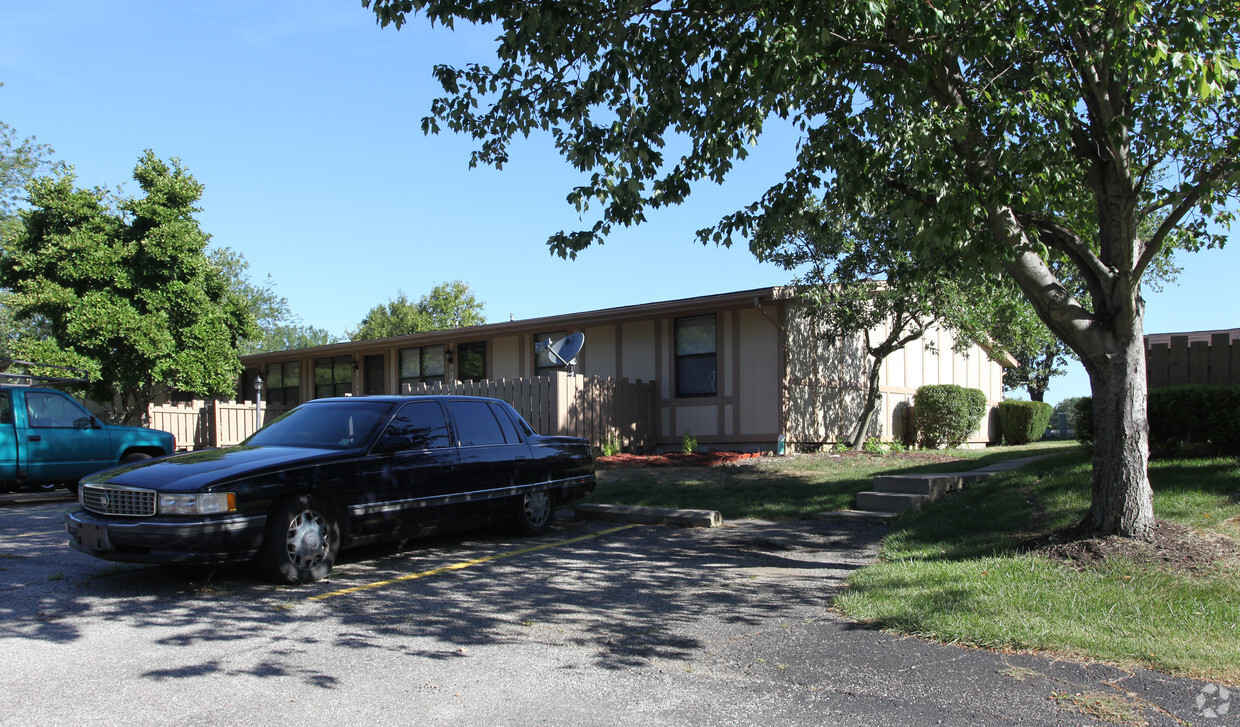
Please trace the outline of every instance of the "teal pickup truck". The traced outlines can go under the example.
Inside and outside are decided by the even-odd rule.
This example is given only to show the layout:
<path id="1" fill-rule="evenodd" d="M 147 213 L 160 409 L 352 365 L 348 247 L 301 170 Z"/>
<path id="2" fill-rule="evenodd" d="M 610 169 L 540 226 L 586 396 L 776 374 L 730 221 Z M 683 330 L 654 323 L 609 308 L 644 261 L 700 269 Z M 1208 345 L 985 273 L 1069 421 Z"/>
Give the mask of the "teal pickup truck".
<path id="1" fill-rule="evenodd" d="M 106 424 L 100 421 L 76 400 L 62 391 L 34 386 L 37 381 L 77 381 L 24 374 L 0 373 L 0 490 L 35 489 L 52 489 L 61 485 L 76 493 L 79 479 L 91 473 L 120 464 L 170 454 L 175 451 L 175 438 L 171 433 L 139 427 Z"/>

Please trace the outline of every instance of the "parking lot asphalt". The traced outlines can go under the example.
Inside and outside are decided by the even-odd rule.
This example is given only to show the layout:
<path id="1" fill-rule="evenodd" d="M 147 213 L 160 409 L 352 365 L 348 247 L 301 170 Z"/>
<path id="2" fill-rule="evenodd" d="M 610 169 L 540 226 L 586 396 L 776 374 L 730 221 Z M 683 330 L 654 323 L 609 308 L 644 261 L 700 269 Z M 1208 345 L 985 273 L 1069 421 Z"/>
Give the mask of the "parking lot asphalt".
<path id="1" fill-rule="evenodd" d="M 851 623 L 829 609 L 851 572 L 874 560 L 885 526 L 853 521 L 729 522 L 715 529 L 566 521 L 541 538 L 523 539 L 498 531 L 481 531 L 346 552 L 328 580 L 298 588 L 266 584 L 255 570 L 117 566 L 77 553 L 64 545 L 63 502 L 0 507 L 0 725 L 78 725 L 85 721 L 121 725 L 276 725 L 320 723 L 351 725 L 889 725 L 1240 724 L 1240 707 L 1202 681 L 1038 655 L 1008 654 L 929 643 Z"/>

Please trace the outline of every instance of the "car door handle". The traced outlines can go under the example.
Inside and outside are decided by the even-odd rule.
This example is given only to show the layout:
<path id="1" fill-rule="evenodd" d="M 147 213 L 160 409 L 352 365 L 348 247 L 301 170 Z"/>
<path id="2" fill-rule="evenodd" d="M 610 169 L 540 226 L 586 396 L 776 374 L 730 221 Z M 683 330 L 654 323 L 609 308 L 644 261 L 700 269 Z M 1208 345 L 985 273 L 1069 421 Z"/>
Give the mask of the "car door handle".
<path id="1" fill-rule="evenodd" d="M 28 441 L 36 442 L 41 441 L 41 436 L 39 435 L 29 435 L 28 437 Z"/>

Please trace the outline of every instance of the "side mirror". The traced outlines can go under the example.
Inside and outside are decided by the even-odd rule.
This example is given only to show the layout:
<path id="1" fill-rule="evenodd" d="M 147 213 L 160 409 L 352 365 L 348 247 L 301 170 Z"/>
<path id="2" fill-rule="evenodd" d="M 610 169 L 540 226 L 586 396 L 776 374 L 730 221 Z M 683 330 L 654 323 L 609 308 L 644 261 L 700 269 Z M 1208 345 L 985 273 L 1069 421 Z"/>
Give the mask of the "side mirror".
<path id="1" fill-rule="evenodd" d="M 94 429 L 98 429 L 102 428 L 102 424 L 99 421 L 95 415 L 91 414 L 89 418 L 89 424 L 90 428 Z"/>

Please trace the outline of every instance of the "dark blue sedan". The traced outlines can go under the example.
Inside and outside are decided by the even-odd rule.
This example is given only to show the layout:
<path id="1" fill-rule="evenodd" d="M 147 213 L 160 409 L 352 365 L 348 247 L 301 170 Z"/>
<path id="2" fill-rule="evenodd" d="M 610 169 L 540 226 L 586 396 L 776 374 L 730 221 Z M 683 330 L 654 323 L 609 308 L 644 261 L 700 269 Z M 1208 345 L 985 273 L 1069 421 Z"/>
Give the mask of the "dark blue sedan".
<path id="1" fill-rule="evenodd" d="M 82 509 L 65 515 L 72 547 L 107 561 L 212 564 L 256 559 L 272 578 L 283 583 L 313 582 L 328 574 L 340 548 L 502 520 L 513 522 L 523 534 L 536 535 L 547 531 L 557 506 L 585 496 L 595 488 L 593 451 L 583 438 L 538 435 L 509 404 L 496 399 L 456 396 L 326 398 L 308 402 L 274 420 L 239 446 L 198 451 L 106 470 L 81 480 L 79 498 Z"/>

